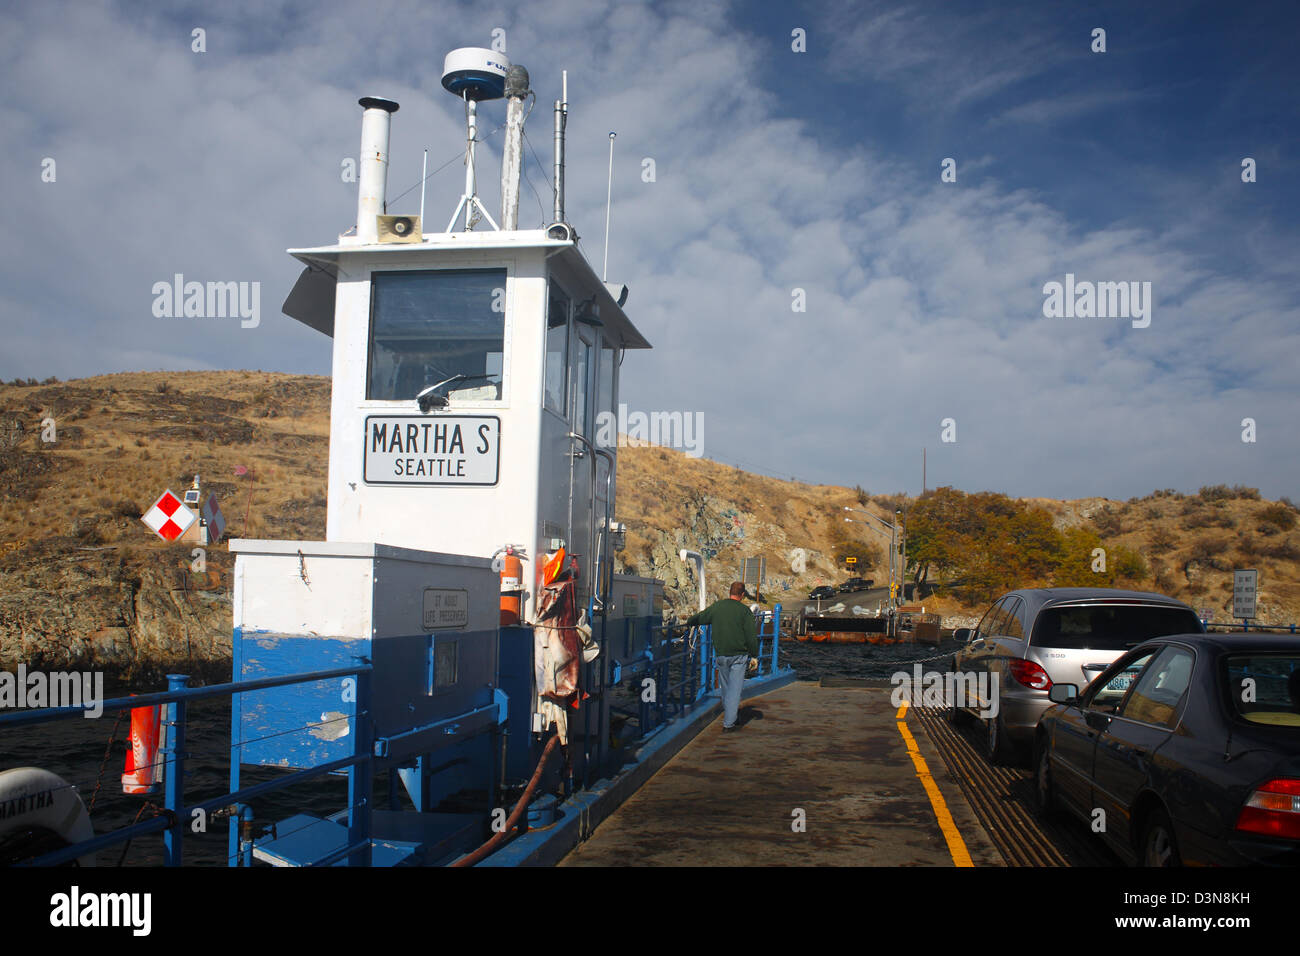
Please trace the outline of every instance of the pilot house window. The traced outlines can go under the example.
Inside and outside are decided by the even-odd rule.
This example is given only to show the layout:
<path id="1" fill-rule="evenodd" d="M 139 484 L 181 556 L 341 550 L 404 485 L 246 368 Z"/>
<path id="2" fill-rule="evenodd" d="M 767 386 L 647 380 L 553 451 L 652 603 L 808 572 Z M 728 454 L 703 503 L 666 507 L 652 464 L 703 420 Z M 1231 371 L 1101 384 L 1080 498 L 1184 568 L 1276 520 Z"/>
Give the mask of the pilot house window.
<path id="1" fill-rule="evenodd" d="M 563 416 L 566 411 L 565 404 L 568 343 L 568 324 L 569 300 L 553 281 L 549 290 L 547 318 L 544 395 L 544 407 Z"/>
<path id="2" fill-rule="evenodd" d="M 372 300 L 367 399 L 410 401 L 427 388 L 438 385 L 437 393 L 453 401 L 493 401 L 502 399 L 506 270 L 502 269 L 481 270 L 377 272 L 372 275 Z"/>

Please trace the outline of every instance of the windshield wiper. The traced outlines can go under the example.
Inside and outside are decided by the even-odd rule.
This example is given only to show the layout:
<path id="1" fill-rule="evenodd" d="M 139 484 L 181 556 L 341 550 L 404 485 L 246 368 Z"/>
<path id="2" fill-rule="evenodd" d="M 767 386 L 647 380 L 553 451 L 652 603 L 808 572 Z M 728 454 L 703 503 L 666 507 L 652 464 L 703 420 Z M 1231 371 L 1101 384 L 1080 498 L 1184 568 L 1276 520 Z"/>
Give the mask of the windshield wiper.
<path id="1" fill-rule="evenodd" d="M 417 403 L 421 411 L 427 412 L 434 408 L 441 409 L 447 407 L 449 400 L 445 395 L 438 394 L 438 389 L 453 383 L 462 381 L 491 380 L 494 376 L 490 374 L 483 374 L 470 376 L 463 374 L 457 374 L 423 390 L 415 397 Z"/>

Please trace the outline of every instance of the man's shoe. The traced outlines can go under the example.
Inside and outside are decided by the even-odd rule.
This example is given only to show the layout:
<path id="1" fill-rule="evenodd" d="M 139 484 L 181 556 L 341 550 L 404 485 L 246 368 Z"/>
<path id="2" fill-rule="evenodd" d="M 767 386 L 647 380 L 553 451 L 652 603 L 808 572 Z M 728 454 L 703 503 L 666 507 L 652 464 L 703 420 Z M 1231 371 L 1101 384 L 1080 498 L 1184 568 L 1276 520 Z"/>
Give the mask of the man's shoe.
<path id="1" fill-rule="evenodd" d="M 725 726 L 721 730 L 725 733 L 730 733 L 740 729 L 738 724 L 729 727 Z"/>

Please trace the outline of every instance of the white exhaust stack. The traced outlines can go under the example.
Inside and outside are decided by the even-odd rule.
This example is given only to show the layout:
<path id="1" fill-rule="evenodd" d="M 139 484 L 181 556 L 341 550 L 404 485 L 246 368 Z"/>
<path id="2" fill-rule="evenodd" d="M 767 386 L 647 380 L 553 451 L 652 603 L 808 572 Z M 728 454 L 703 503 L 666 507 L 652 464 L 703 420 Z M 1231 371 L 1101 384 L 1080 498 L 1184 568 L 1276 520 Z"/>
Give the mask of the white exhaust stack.
<path id="1" fill-rule="evenodd" d="M 400 108 L 397 102 L 380 97 L 366 97 L 360 98 L 359 103 L 364 109 L 360 153 L 357 216 L 357 237 L 361 243 L 378 243 L 377 217 L 385 212 L 386 192 L 391 114 Z"/>
<path id="2" fill-rule="evenodd" d="M 507 122 L 502 164 L 502 230 L 514 230 L 518 229 L 518 214 L 522 159 L 522 144 L 524 117 L 523 99 L 529 94 L 529 78 L 526 68 L 515 63 L 508 68 L 505 81 L 505 95 L 507 99 Z"/>

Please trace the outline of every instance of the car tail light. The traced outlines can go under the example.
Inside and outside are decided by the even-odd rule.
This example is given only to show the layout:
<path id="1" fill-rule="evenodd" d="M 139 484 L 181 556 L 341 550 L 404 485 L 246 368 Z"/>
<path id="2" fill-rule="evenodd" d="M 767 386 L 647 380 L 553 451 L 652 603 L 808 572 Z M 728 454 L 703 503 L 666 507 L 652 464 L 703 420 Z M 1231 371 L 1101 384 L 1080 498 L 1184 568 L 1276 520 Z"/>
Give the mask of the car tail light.
<path id="1" fill-rule="evenodd" d="M 1039 690 L 1050 690 L 1052 682 L 1045 670 L 1035 662 L 1024 659 L 1012 659 L 1009 665 L 1012 677 L 1021 684 L 1029 688 Z"/>
<path id="2" fill-rule="evenodd" d="M 1243 806 L 1236 824 L 1236 830 L 1292 839 L 1300 839 L 1300 779 L 1283 778 L 1272 780 L 1255 790 Z"/>

